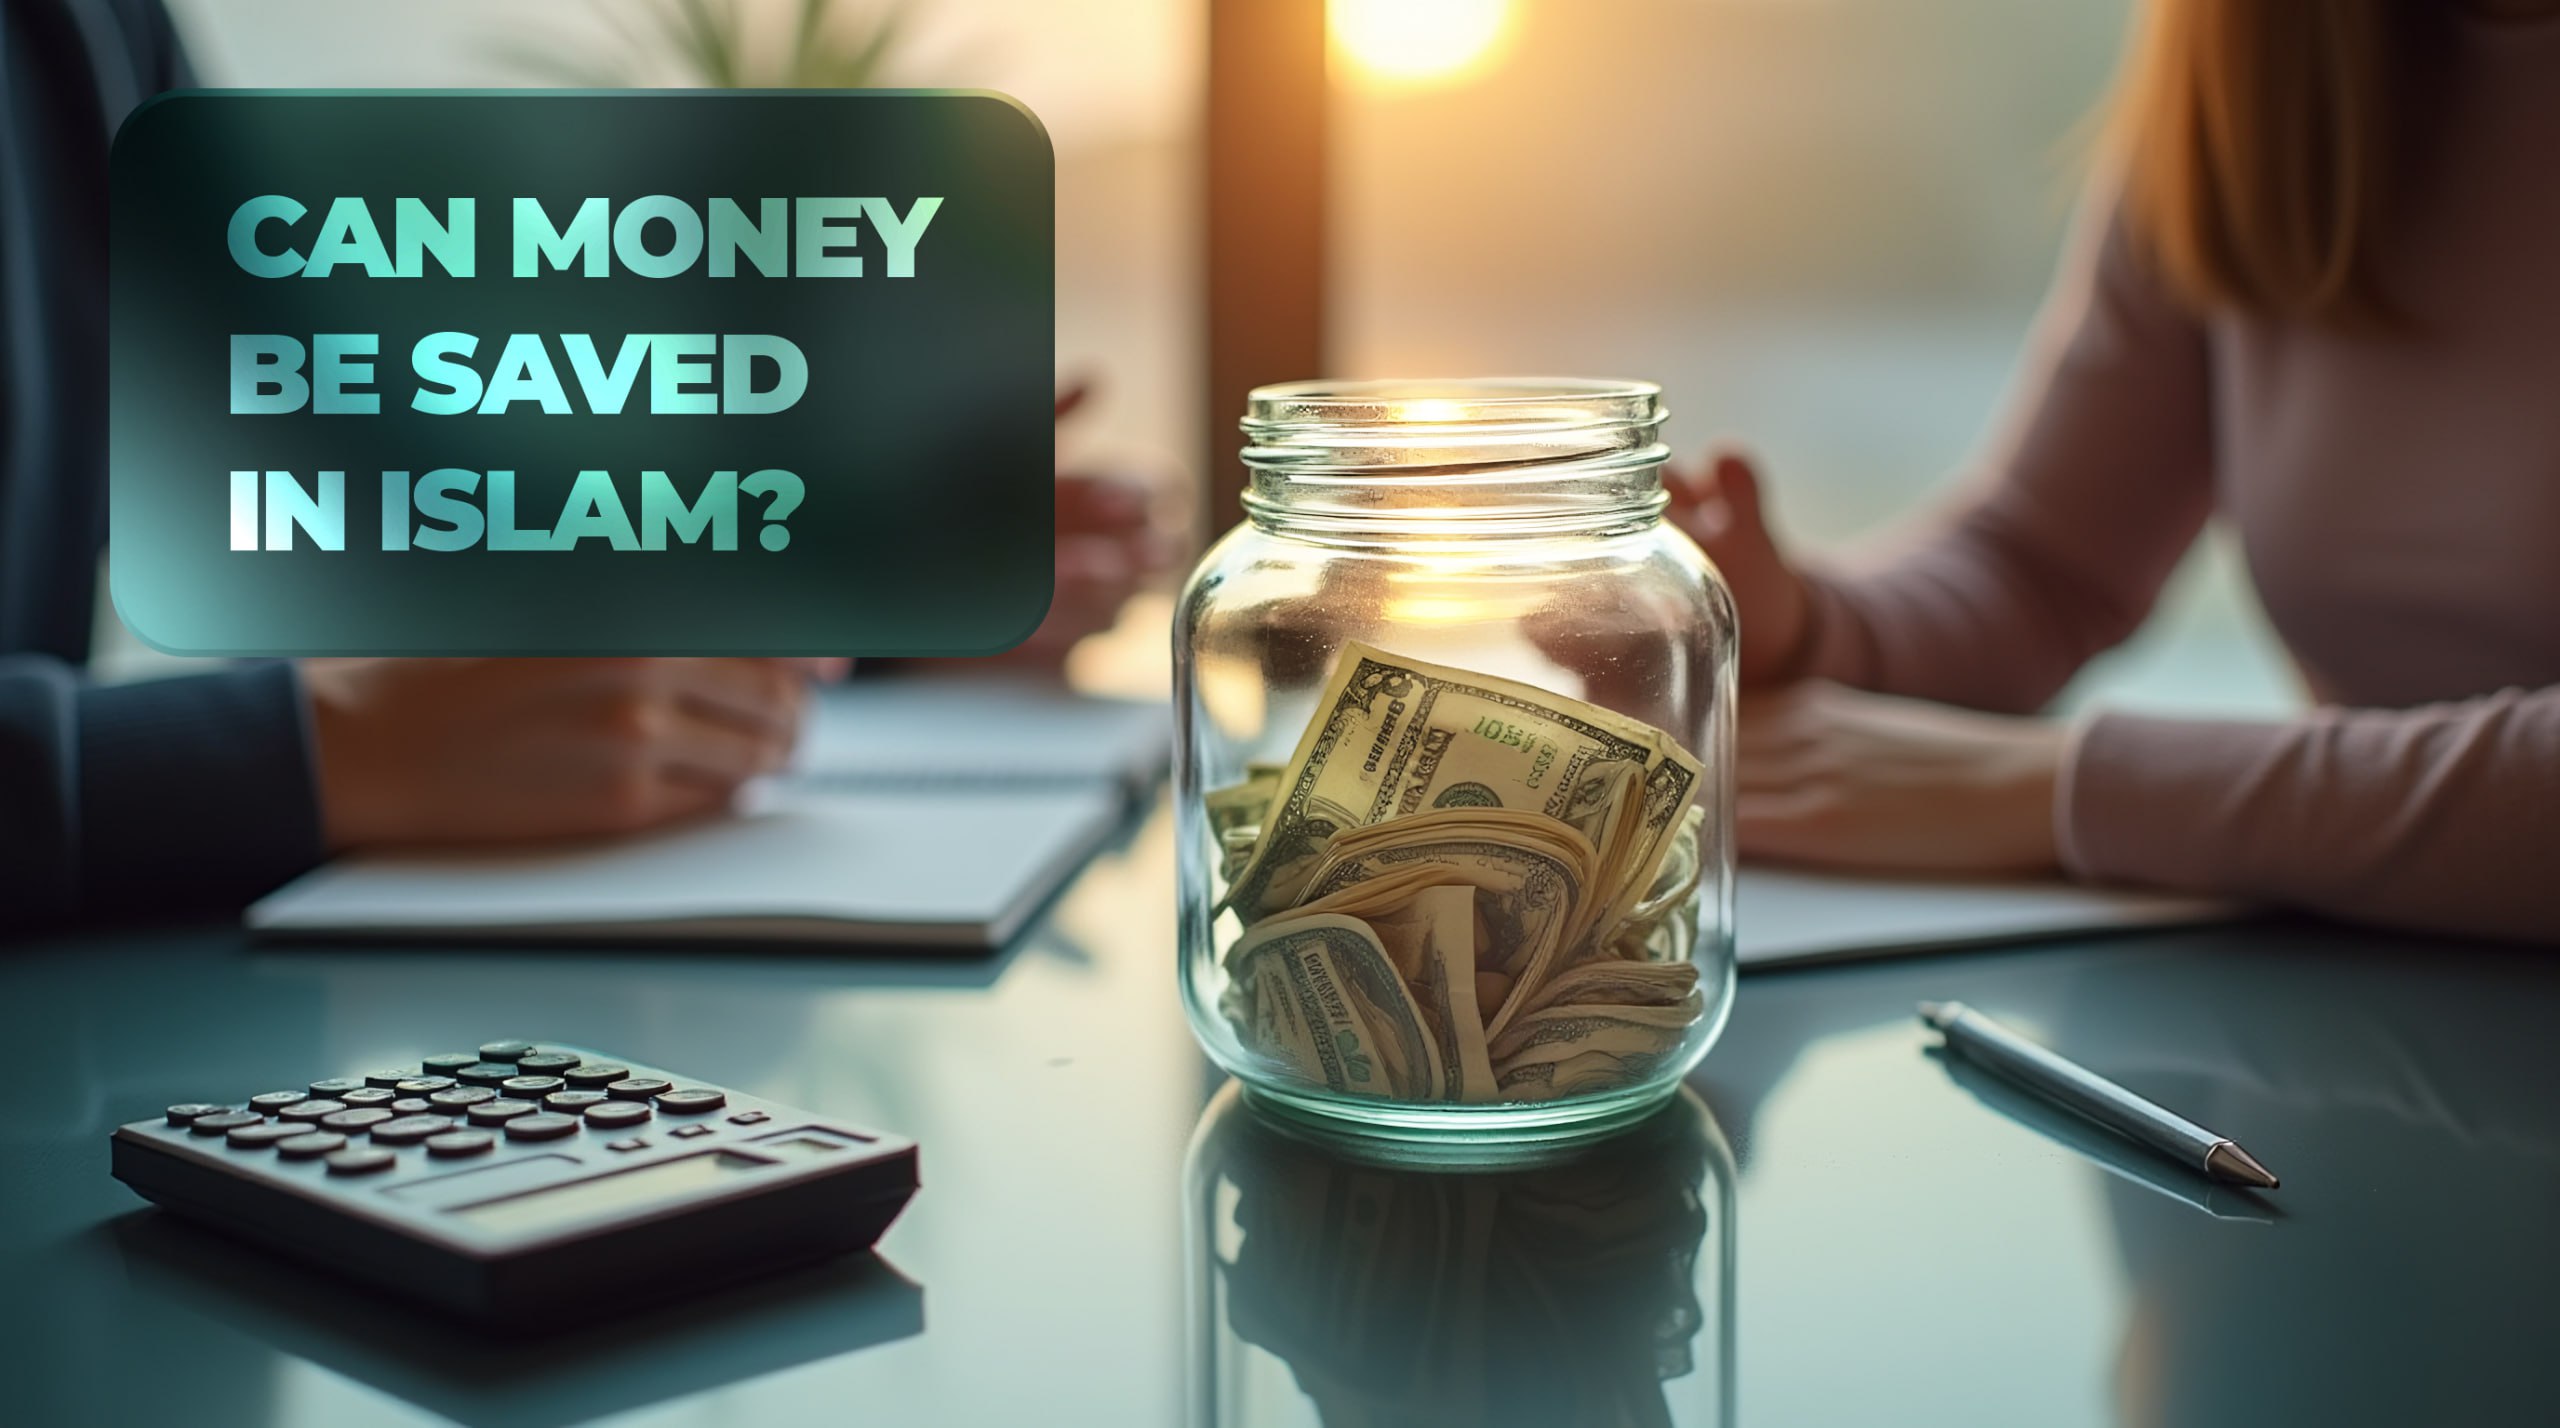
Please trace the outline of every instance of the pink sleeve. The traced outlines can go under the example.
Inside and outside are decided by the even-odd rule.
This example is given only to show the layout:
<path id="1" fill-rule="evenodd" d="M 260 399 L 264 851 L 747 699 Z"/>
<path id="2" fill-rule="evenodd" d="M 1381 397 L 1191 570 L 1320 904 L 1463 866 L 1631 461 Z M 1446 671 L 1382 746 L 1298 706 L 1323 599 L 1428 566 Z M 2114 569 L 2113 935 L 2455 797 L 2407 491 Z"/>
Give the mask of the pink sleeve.
<path id="1" fill-rule="evenodd" d="M 2534 938 L 2560 937 L 2560 686 L 2401 710 L 2321 710 L 2281 724 L 2101 715 L 2080 730 L 2056 801 L 2064 864 L 2077 877 L 2246 896 L 2386 924 L 2483 935 Z"/>
<path id="2" fill-rule="evenodd" d="M 1991 710 L 2026 713 L 2044 706 L 2089 658 L 2128 637 L 2146 617 L 2164 581 L 2201 528 L 2213 504 L 2208 383 L 2202 331 L 2133 262 L 2109 201 L 2087 204 L 2030 346 L 2019 391 L 1981 480 L 1891 557 L 1813 571 L 1813 637 L 1803 672 L 1870 689 Z"/>

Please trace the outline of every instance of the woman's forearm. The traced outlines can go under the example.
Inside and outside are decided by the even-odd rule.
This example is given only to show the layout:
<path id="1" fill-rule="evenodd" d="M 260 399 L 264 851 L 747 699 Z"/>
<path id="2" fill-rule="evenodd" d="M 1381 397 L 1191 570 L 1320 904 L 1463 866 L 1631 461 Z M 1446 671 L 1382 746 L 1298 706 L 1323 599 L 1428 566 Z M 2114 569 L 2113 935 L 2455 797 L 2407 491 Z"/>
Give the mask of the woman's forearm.
<path id="1" fill-rule="evenodd" d="M 2535 940 L 2560 939 L 2560 686 L 2402 710 L 2324 710 L 2287 722 L 2209 721 L 2103 714 L 2080 729 L 2057 792 L 2057 821 L 2065 866 L 2085 878 L 2233 895 L 2408 928 Z"/>

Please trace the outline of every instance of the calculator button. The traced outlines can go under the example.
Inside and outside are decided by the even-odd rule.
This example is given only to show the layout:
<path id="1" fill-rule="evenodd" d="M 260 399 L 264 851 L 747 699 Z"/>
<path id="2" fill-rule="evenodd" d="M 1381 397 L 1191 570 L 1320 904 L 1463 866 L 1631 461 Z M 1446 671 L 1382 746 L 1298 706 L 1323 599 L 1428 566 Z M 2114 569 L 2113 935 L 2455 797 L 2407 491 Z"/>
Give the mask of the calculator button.
<path id="1" fill-rule="evenodd" d="M 215 1114 L 199 1116 L 191 1121 L 189 1127 L 194 1134 L 207 1136 L 222 1135 L 235 1128 L 264 1122 L 265 1118 L 254 1112 L 226 1110 Z"/>
<path id="2" fill-rule="evenodd" d="M 491 1061 L 485 1061 L 462 1069 L 455 1074 L 458 1079 L 467 1084 L 494 1087 L 519 1073 L 511 1063 Z"/>
<path id="3" fill-rule="evenodd" d="M 398 1083 L 394 1089 L 404 1095 L 423 1096 L 439 1091 L 452 1088 L 456 1083 L 451 1077 L 439 1075 L 432 1075 L 411 1078 Z"/>
<path id="4" fill-rule="evenodd" d="M 581 1058 L 571 1053 L 557 1052 L 536 1052 L 516 1060 L 516 1064 L 522 1073 L 532 1075 L 559 1075 L 577 1067 L 581 1064 Z"/>
<path id="5" fill-rule="evenodd" d="M 315 1122 L 348 1109 L 344 1103 L 329 1099 L 310 1099 L 285 1107 L 277 1113 L 281 1119 L 290 1122 Z"/>
<path id="6" fill-rule="evenodd" d="M 248 1109 L 269 1115 L 309 1099 L 306 1093 L 298 1091 L 276 1091 L 251 1096 L 247 1103 Z"/>
<path id="7" fill-rule="evenodd" d="M 367 1087 L 381 1089 L 393 1088 L 401 1081 L 418 1074 L 415 1070 L 403 1068 L 386 1068 L 365 1073 L 362 1079 Z"/>
<path id="8" fill-rule="evenodd" d="M 682 1088 L 663 1091 L 655 1097 L 655 1103 L 662 1110 L 675 1113 L 697 1113 L 716 1110 L 725 1104 L 725 1094 L 717 1089 Z"/>
<path id="9" fill-rule="evenodd" d="M 538 1114 L 540 1109 L 534 1102 L 512 1099 L 494 1099 L 471 1106 L 467 1112 L 469 1120 L 476 1125 L 497 1125 L 513 1119 Z"/>
<path id="10" fill-rule="evenodd" d="M 347 1143 L 344 1135 L 328 1131 L 302 1130 L 296 1134 L 278 1141 L 275 1147 L 279 1154 L 286 1159 L 307 1160 L 341 1149 Z"/>
<path id="11" fill-rule="evenodd" d="M 769 1119 L 768 1113 L 758 1110 L 751 1110 L 734 1114 L 727 1118 L 732 1124 L 747 1125 L 754 1125 L 763 1123 Z"/>
<path id="12" fill-rule="evenodd" d="M 544 1098 L 544 1104 L 549 1110 L 565 1113 L 576 1113 L 599 1104 L 626 1104 L 613 1102 L 601 1091 L 579 1090 L 563 1090 L 554 1092 Z"/>
<path id="13" fill-rule="evenodd" d="M 629 1152 L 644 1149 L 650 1143 L 643 1137 L 636 1136 L 608 1142 L 607 1149 L 618 1152 Z"/>
<path id="14" fill-rule="evenodd" d="M 261 1121 L 255 1124 L 233 1128 L 226 1135 L 227 1142 L 232 1148 L 249 1149 L 263 1149 L 279 1141 L 306 1133 L 306 1127 L 288 1122 Z"/>
<path id="15" fill-rule="evenodd" d="M 358 1090 L 342 1093 L 338 1099 L 344 1104 L 351 1107 L 366 1106 L 386 1106 L 392 1104 L 399 1097 L 395 1091 L 377 1086 L 370 1086 Z"/>
<path id="16" fill-rule="evenodd" d="M 700 1122 L 694 1122 L 677 1127 L 672 1133 L 677 1138 L 695 1138 L 713 1133 L 714 1127 Z"/>
<path id="17" fill-rule="evenodd" d="M 433 1135 L 441 1134 L 453 1128 L 451 1122 L 441 1116 L 422 1115 L 385 1120 L 370 1127 L 372 1135 L 377 1144 L 395 1145 L 415 1143 Z"/>
<path id="18" fill-rule="evenodd" d="M 309 1092 L 314 1097 L 333 1098 L 343 1092 L 361 1089 L 367 1084 L 360 1078 L 329 1078 L 309 1083 Z"/>
<path id="19" fill-rule="evenodd" d="M 561 1073 L 571 1086 L 583 1089 L 602 1089 L 629 1076 L 628 1067 L 607 1063 L 586 1063 Z"/>
<path id="20" fill-rule="evenodd" d="M 536 1113 L 509 1120 L 506 1124 L 506 1133 L 514 1139 L 555 1139 L 569 1135 L 577 1129 L 579 1123 L 576 1117 L 547 1113 Z"/>
<path id="21" fill-rule="evenodd" d="M 457 1157 L 485 1153 L 495 1145 L 496 1137 L 488 1131 L 457 1129 L 430 1137 L 424 1142 L 430 1154 L 441 1157 Z"/>
<path id="22" fill-rule="evenodd" d="M 505 1062 L 512 1063 L 535 1051 L 534 1044 L 519 1040 L 506 1040 L 485 1043 L 479 1049 L 483 1062 Z"/>
<path id="23" fill-rule="evenodd" d="M 471 1053 L 441 1053 L 422 1058 L 421 1069 L 427 1075 L 448 1077 L 465 1067 L 478 1063 L 483 1058 Z"/>
<path id="24" fill-rule="evenodd" d="M 437 1109 L 427 1098 L 414 1096 L 396 1099 L 389 1103 L 388 1109 L 400 1115 L 412 1115 L 428 1113 Z"/>
<path id="25" fill-rule="evenodd" d="M 611 1083 L 605 1087 L 608 1095 L 616 1099 L 645 1101 L 671 1088 L 672 1083 L 662 1079 L 650 1077 L 629 1077 Z"/>
<path id="26" fill-rule="evenodd" d="M 360 1132 L 395 1118 L 392 1111 L 383 1107 L 346 1108 L 321 1118 L 317 1124 L 324 1129 L 343 1132 Z"/>
<path id="27" fill-rule="evenodd" d="M 651 1111 L 647 1103 L 628 1101 L 605 1100 L 586 1107 L 583 1112 L 587 1120 L 598 1127 L 615 1128 L 637 1124 L 650 1119 Z"/>
<path id="28" fill-rule="evenodd" d="M 500 1084 L 500 1089 L 510 1096 L 537 1099 L 566 1088 L 566 1083 L 561 1077 L 549 1075 L 521 1075 L 509 1078 Z"/>
<path id="29" fill-rule="evenodd" d="M 200 1117 L 228 1113 L 232 1110 L 231 1106 L 208 1103 L 180 1103 L 168 1107 L 166 1113 L 168 1123 L 172 1125 L 186 1125 Z"/>
<path id="30" fill-rule="evenodd" d="M 465 1086 L 437 1092 L 426 1098 L 430 1108 L 448 1114 L 460 1114 L 471 1107 L 498 1099 L 498 1092 L 482 1086 Z"/>
<path id="31" fill-rule="evenodd" d="M 328 1155 L 326 1162 L 330 1173 L 340 1175 L 358 1175 L 384 1170 L 394 1164 L 396 1158 L 391 1151 L 370 1147 L 358 1147 L 340 1150 Z"/>

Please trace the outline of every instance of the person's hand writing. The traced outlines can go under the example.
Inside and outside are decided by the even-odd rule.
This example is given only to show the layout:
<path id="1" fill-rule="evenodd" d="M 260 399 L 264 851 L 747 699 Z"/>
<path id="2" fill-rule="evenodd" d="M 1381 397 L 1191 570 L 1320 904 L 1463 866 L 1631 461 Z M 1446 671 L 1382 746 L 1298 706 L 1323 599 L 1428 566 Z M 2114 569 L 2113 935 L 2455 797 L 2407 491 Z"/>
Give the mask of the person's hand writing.
<path id="1" fill-rule="evenodd" d="M 379 844 L 479 843 L 628 832 L 721 810 L 744 781 L 782 766 L 796 737 L 811 678 L 841 676 L 844 660 L 751 658 L 311 659 L 300 666 L 311 709 L 324 838 L 333 850 Z"/>
<path id="2" fill-rule="evenodd" d="M 1743 699 L 1739 710 L 1736 842 L 1743 857 L 1872 870 L 2042 874 L 2058 866 L 2053 799 L 2068 735 L 2062 725 L 2046 720 L 1995 716 L 1811 681 Z"/>
<path id="3" fill-rule="evenodd" d="M 1717 451 L 1700 470 L 1666 466 L 1663 481 L 1672 501 L 1665 517 L 1695 540 L 1722 572 L 1734 599 L 1741 629 L 1737 677 L 1746 688 L 1773 685 L 1793 676 L 1801 662 L 1810 631 L 1805 583 L 1777 545 L 1764 517 L 1757 474 L 1749 459 L 1734 451 Z"/>

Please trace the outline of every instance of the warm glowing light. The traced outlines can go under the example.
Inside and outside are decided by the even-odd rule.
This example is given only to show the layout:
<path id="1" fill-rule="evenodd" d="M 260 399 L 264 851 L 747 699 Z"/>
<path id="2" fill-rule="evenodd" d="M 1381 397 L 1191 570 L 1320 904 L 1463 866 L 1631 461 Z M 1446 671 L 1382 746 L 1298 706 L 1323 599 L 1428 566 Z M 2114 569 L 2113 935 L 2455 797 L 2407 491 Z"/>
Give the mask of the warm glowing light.
<path id="1" fill-rule="evenodd" d="M 1457 77 L 1478 66 L 1492 51 L 1509 25 L 1512 0 L 1329 0 L 1330 27 L 1336 43 L 1364 68 L 1387 79 L 1410 81 L 1440 80 Z"/>
<path id="2" fill-rule="evenodd" d="M 1397 405 L 1396 415 L 1400 421 L 1419 424 L 1445 424 L 1463 420 L 1468 409 L 1459 401 L 1444 399 L 1418 399 Z"/>

